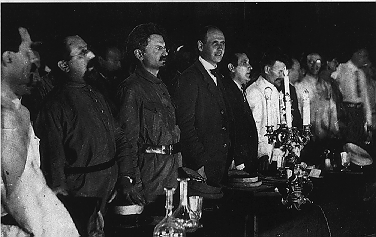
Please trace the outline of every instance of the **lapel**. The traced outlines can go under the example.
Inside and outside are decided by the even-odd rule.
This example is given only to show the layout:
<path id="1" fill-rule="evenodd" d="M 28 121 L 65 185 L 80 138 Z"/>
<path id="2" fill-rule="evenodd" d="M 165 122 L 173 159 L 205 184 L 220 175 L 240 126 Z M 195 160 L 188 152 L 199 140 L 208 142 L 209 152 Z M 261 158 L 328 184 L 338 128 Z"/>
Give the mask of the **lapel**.
<path id="1" fill-rule="evenodd" d="M 223 98 L 224 88 L 222 83 L 223 77 L 221 74 L 221 78 L 217 78 L 217 85 L 216 85 L 211 77 L 199 60 L 197 60 L 195 64 L 196 64 L 196 66 L 202 75 L 203 80 L 207 87 L 209 92 L 210 93 L 214 96 L 220 108 L 225 109 L 225 106 Z"/>

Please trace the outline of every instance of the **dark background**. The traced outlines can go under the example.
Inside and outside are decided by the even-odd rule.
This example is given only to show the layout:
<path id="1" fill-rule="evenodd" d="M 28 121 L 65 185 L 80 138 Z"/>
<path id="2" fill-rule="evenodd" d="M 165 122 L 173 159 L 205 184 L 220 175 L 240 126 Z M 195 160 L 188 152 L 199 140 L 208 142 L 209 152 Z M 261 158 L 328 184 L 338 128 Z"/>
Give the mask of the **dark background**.
<path id="1" fill-rule="evenodd" d="M 299 57 L 304 53 L 319 52 L 323 57 L 335 55 L 345 62 L 349 59 L 353 45 L 360 43 L 368 47 L 371 59 L 374 63 L 376 55 L 376 4 L 372 2 L 268 2 L 222 2 L 216 3 L 188 2 L 120 3 L 99 2 L 95 3 L 1 3 L 1 28 L 23 26 L 28 28 L 33 40 L 45 41 L 57 35 L 66 34 L 77 34 L 90 44 L 101 38 L 116 38 L 124 42 L 128 34 L 136 25 L 152 21 L 160 24 L 165 27 L 169 36 L 168 43 L 172 48 L 182 44 L 195 44 L 195 31 L 199 25 L 215 24 L 225 32 L 227 48 L 242 46 L 247 52 L 252 61 L 257 60 L 265 49 L 277 46 L 281 47 L 292 56 Z"/>

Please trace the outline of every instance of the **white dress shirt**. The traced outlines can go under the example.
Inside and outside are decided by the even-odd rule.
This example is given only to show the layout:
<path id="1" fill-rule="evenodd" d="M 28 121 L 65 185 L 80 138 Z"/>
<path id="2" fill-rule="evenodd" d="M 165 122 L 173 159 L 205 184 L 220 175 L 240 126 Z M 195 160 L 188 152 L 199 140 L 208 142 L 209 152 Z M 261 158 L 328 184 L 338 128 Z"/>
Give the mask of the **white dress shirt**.
<path id="1" fill-rule="evenodd" d="M 257 129 L 259 145 L 258 146 L 258 157 L 266 155 L 270 158 L 273 150 L 273 145 L 268 143 L 268 137 L 266 136 L 267 114 L 265 92 L 265 88 L 269 87 L 272 89 L 270 110 L 271 118 L 270 125 L 273 125 L 273 129 L 276 130 L 280 122 L 279 109 L 279 95 L 278 91 L 274 85 L 269 82 L 261 76 L 246 89 L 246 97 L 253 114 Z"/>
<path id="2" fill-rule="evenodd" d="M 212 74 L 210 70 L 214 69 L 218 66 L 214 66 L 205 60 L 200 56 L 199 55 L 199 60 L 207 71 L 210 76 L 213 80 L 216 85 L 217 85 L 217 78 Z"/>

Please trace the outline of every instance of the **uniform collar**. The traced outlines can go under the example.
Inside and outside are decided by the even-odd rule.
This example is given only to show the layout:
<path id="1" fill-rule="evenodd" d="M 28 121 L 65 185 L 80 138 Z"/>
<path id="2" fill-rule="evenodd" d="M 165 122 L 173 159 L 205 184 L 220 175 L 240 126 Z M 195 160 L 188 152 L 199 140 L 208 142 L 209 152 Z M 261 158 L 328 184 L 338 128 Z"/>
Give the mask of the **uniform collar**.
<path id="1" fill-rule="evenodd" d="M 155 76 L 149 72 L 141 66 L 137 66 L 135 72 L 136 74 L 153 83 L 159 84 L 163 82 L 161 79 Z"/>

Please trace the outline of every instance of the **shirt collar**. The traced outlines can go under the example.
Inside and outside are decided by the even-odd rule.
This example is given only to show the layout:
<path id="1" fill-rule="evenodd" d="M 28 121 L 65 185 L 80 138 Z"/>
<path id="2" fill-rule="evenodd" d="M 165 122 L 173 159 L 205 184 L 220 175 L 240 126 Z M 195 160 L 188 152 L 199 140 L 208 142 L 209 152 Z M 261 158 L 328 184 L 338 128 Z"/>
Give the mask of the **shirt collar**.
<path id="1" fill-rule="evenodd" d="M 359 70 L 358 69 L 358 67 L 350 60 L 349 59 L 348 64 L 349 68 L 353 71 Z"/>
<path id="2" fill-rule="evenodd" d="M 235 84 L 236 84 L 239 89 L 239 90 L 243 91 L 242 86 L 238 81 L 234 80 L 233 80 Z"/>
<path id="3" fill-rule="evenodd" d="M 216 68 L 218 66 L 215 66 L 211 64 L 200 56 L 199 55 L 199 60 L 207 71 L 209 71 Z"/>
<path id="4" fill-rule="evenodd" d="M 272 88 L 273 89 L 274 87 L 276 91 L 277 90 L 275 86 L 262 76 L 260 75 L 258 79 L 261 85 L 266 87 L 268 86 Z"/>

